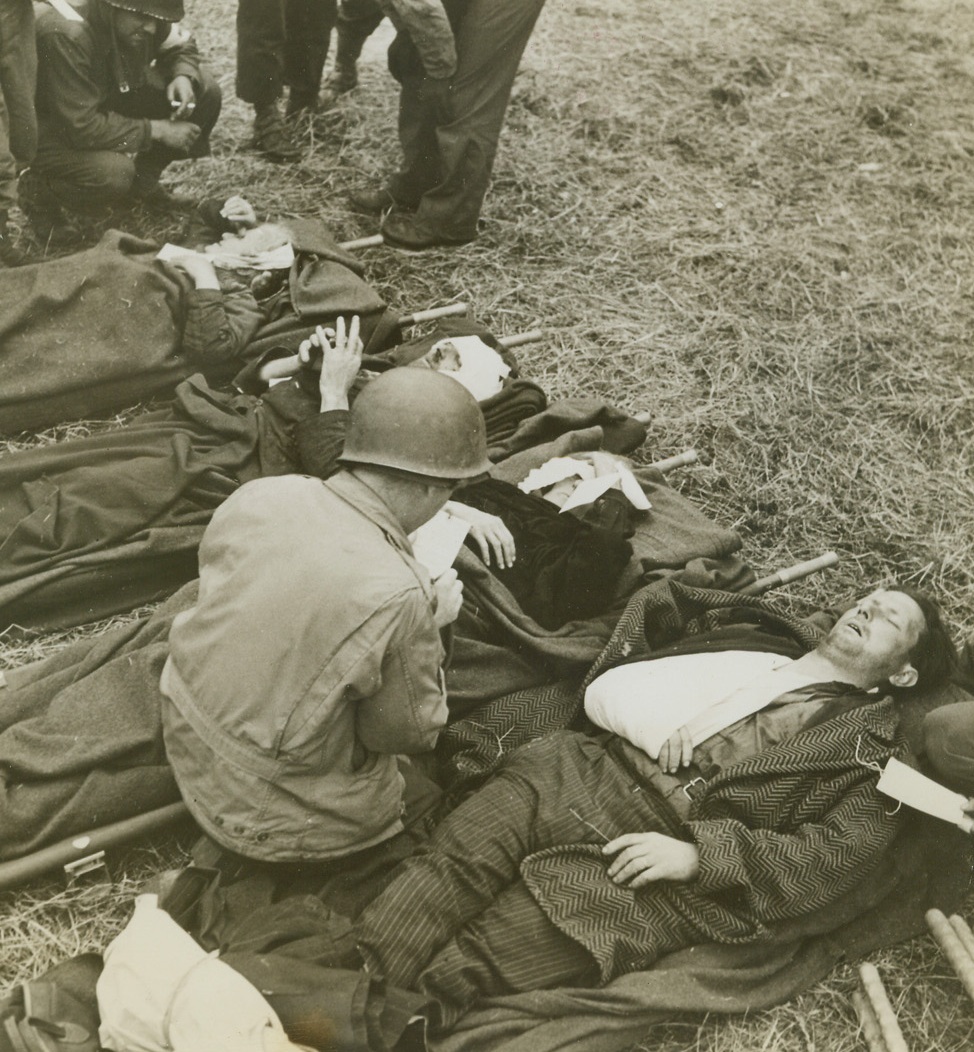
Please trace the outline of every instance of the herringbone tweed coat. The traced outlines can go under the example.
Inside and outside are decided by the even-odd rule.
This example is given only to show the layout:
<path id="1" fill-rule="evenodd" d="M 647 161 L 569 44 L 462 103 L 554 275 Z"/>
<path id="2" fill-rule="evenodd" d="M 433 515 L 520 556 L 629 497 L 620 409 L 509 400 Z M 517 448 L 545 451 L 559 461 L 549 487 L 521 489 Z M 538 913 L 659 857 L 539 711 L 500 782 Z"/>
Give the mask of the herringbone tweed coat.
<path id="1" fill-rule="evenodd" d="M 651 965 L 661 954 L 702 942 L 741 943 L 766 937 L 772 924 L 836 905 L 880 864 L 899 827 L 900 815 L 893 815 L 891 802 L 876 791 L 877 769 L 891 756 L 907 752 L 892 701 L 850 688 L 832 715 L 789 740 L 716 774 L 694 802 L 686 835 L 700 847 L 700 875 L 690 884 L 664 882 L 633 892 L 606 879 L 604 859 L 597 845 L 565 845 L 544 850 L 523 861 L 521 873 L 535 898 L 558 927 L 591 951 L 598 963 L 603 981 Z M 665 589 L 649 589 L 634 598 L 595 669 L 600 671 L 641 652 L 646 656 L 666 635 L 677 636 L 695 622 L 704 632 L 738 618 L 718 616 L 734 607 L 764 621 L 770 612 L 762 603 L 723 593 L 698 591 L 671 584 Z M 800 639 L 807 626 L 793 621 L 794 635 Z M 801 639 L 807 649 L 814 637 Z"/>

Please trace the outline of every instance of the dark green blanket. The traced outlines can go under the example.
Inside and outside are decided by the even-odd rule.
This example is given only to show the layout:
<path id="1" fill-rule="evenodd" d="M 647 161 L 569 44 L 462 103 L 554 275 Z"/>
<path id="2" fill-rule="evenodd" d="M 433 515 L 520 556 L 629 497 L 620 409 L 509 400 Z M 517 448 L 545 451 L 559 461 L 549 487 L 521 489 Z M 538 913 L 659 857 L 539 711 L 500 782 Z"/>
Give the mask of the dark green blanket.
<path id="1" fill-rule="evenodd" d="M 120 408 L 168 389 L 194 369 L 176 357 L 182 334 L 188 278 L 153 262 L 153 245 L 117 231 L 109 231 L 96 247 L 60 259 L 4 271 L 0 292 L 0 432 L 38 430 L 62 421 Z"/>

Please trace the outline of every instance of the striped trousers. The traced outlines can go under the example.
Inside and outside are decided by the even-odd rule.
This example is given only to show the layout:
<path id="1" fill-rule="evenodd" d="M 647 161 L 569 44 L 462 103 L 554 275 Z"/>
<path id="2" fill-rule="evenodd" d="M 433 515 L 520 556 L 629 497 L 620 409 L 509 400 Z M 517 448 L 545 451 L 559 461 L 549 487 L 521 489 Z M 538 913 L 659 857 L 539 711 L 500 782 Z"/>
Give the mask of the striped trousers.
<path id="1" fill-rule="evenodd" d="M 541 910 L 520 878 L 521 861 L 550 846 L 584 843 L 600 844 L 630 831 L 673 833 L 675 816 L 660 797 L 639 788 L 597 741 L 569 732 L 558 732 L 516 750 L 493 778 L 446 818 L 420 853 L 402 864 L 394 881 L 359 917 L 357 941 L 369 970 L 396 985 L 428 994 L 435 1007 L 431 1021 L 448 1027 L 480 997 L 567 984 L 592 985 L 600 974 L 589 952 L 560 931 Z"/>

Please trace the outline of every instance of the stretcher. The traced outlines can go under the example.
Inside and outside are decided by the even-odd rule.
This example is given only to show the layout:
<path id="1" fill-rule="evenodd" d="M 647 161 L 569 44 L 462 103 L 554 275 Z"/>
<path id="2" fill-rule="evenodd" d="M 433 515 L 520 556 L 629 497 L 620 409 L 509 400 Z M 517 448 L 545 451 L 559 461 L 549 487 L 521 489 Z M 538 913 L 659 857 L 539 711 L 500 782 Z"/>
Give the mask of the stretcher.
<path id="1" fill-rule="evenodd" d="M 70 837 L 19 858 L 0 863 L 0 891 L 9 889 L 61 868 L 69 881 L 104 867 L 106 851 L 168 827 L 190 816 L 185 804 L 178 802 Z M 834 565 L 839 559 L 833 551 L 813 559 L 804 561 L 762 578 L 742 592 L 749 595 L 763 594 L 775 588 L 801 579 Z M 665 473 L 698 460 L 696 451 L 688 450 L 680 454 L 661 460 L 651 466 Z"/>
<path id="2" fill-rule="evenodd" d="M 464 302 L 459 302 L 441 307 L 424 310 L 405 315 L 398 319 L 399 326 L 403 328 L 424 322 L 466 315 L 470 307 Z M 302 365 L 297 354 L 267 361 L 261 368 L 259 374 L 261 380 L 265 382 L 291 377 Z M 528 344 L 540 342 L 544 336 L 540 330 L 530 330 L 525 332 L 497 339 L 499 344 L 503 349 L 512 349 Z"/>

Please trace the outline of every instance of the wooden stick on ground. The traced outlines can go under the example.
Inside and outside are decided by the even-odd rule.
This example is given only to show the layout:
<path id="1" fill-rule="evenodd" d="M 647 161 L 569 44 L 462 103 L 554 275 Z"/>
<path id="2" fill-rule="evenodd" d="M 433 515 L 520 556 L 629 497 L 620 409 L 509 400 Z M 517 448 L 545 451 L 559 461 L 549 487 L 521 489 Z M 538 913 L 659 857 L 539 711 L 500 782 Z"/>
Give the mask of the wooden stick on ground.
<path id="1" fill-rule="evenodd" d="M 867 998 L 874 1013 L 888 1052 L 909 1052 L 907 1045 L 877 969 L 873 964 L 864 961 L 859 968 L 860 978 Z"/>
<path id="2" fill-rule="evenodd" d="M 861 991 L 857 990 L 852 994 L 852 998 L 866 1043 L 870 1052 L 888 1052 L 879 1023 L 870 1001 Z"/>
<path id="3" fill-rule="evenodd" d="M 939 909 L 931 909 L 926 912 L 925 917 L 929 929 L 948 960 L 968 995 L 974 1000 L 974 961 L 951 924 Z"/>
<path id="4" fill-rule="evenodd" d="M 510 336 L 498 338 L 498 343 L 506 349 L 512 349 L 527 344 L 541 342 L 543 338 L 543 331 L 535 329 Z"/>
<path id="5" fill-rule="evenodd" d="M 465 315 L 469 309 L 468 304 L 461 302 L 440 307 L 418 311 L 401 317 L 397 320 L 400 326 L 410 326 L 421 322 L 435 320 L 446 317 Z"/>
<path id="6" fill-rule="evenodd" d="M 836 565 L 839 561 L 839 556 L 832 550 L 812 559 L 801 562 L 759 579 L 752 584 L 740 590 L 740 594 L 747 595 L 760 595 L 770 590 L 809 576 L 823 569 Z"/>

